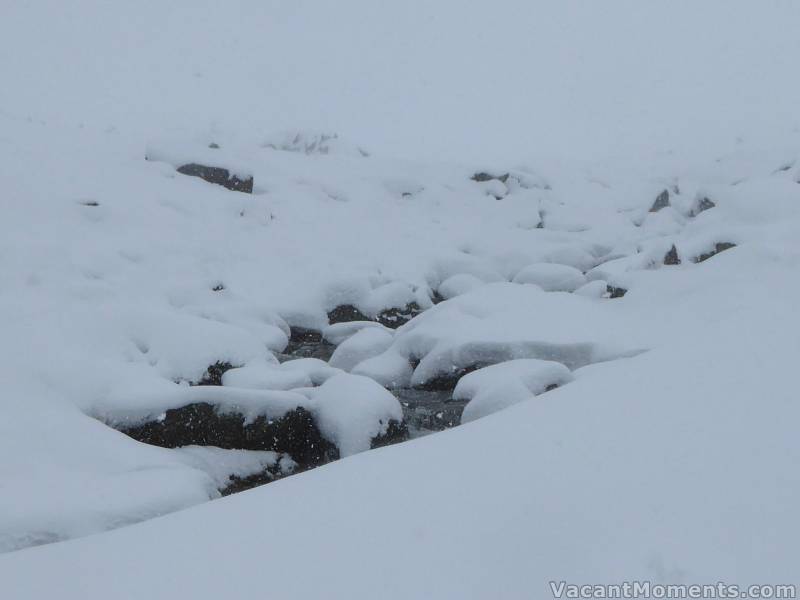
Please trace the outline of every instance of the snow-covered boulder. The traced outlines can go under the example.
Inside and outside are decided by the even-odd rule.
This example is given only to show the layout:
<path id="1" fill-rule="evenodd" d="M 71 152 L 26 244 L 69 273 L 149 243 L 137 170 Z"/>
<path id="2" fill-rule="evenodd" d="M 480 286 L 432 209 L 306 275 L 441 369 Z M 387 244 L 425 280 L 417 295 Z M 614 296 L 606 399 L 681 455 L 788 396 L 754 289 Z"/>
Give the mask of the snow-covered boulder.
<path id="1" fill-rule="evenodd" d="M 327 327 L 322 331 L 322 337 L 330 343 L 337 346 L 354 335 L 365 329 L 373 328 L 389 333 L 390 329 L 377 322 L 371 321 L 353 321 L 334 324 Z"/>
<path id="2" fill-rule="evenodd" d="M 323 435 L 338 448 L 341 456 L 345 457 L 375 447 L 402 440 L 408 435 L 403 420 L 402 408 L 396 398 L 382 387 L 370 379 L 362 376 L 342 374 L 331 378 L 313 393 L 314 406 L 312 411 Z"/>
<path id="3" fill-rule="evenodd" d="M 453 392 L 453 400 L 468 400 L 462 415 L 462 422 L 469 422 L 513 405 L 526 399 L 567 383 L 573 379 L 571 372 L 564 365 L 555 362 L 532 359 L 522 359 L 501 363 L 480 369 L 461 378 Z"/>
<path id="4" fill-rule="evenodd" d="M 483 285 L 486 283 L 474 275 L 467 273 L 462 273 L 449 277 L 439 285 L 438 292 L 441 297 L 446 300 L 465 293 Z"/>
<path id="5" fill-rule="evenodd" d="M 546 291 L 572 292 L 586 283 L 586 279 L 582 272 L 575 268 L 565 265 L 545 263 L 538 263 L 526 267 L 517 273 L 513 280 L 514 283 L 523 284 L 534 284 Z"/>
<path id="6" fill-rule="evenodd" d="M 381 354 L 391 345 L 394 336 L 382 329 L 372 328 L 364 328 L 337 347 L 329 362 L 330 366 L 348 371 L 366 359 Z"/>
<path id="7" fill-rule="evenodd" d="M 389 349 L 380 355 L 365 359 L 351 370 L 353 374 L 366 376 L 374 380 L 384 387 L 390 389 L 409 387 L 411 383 L 413 368 L 409 358 L 396 350 Z"/>
<path id="8" fill-rule="evenodd" d="M 577 295 L 593 298 L 600 298 L 608 294 L 608 286 L 606 282 L 602 280 L 596 280 L 586 283 L 573 292 Z"/>
<path id="9" fill-rule="evenodd" d="M 367 360 L 352 370 L 374 378 L 382 383 L 399 382 L 423 389 L 452 390 L 461 376 L 478 368 L 515 359 L 532 358 L 557 361 L 572 369 L 600 361 L 634 354 L 642 348 L 634 329 L 625 326 L 624 318 L 609 305 L 584 296 L 546 293 L 536 286 L 499 283 L 486 285 L 433 307 L 398 331 L 390 348 L 381 355 Z M 407 378 L 413 364 L 413 373 Z"/>

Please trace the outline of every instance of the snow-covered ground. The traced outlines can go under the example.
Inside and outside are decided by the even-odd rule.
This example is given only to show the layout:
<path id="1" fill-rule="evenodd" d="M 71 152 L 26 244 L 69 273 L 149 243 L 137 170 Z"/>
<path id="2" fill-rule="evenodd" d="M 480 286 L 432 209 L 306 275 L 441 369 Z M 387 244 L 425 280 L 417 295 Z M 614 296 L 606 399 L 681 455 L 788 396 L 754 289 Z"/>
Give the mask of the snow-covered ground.
<path id="1" fill-rule="evenodd" d="M 80 2 L 7 3 L 0 24 L 0 73 L 0 552 L 0 587 L 8 598 L 213 598 L 232 593 L 280 598 L 547 598 L 550 580 L 604 584 L 640 579 L 672 583 L 797 583 L 800 485 L 795 366 L 800 358 L 800 118 L 800 85 L 792 72 L 800 51 L 800 6 L 792 2 L 454 2 L 235 2 Z M 136 441 L 115 429 L 154 422 L 191 403 L 210 403 L 219 415 L 272 423 L 302 407 L 341 460 L 220 500 L 230 478 L 291 473 L 298 458 L 267 450 L 203 447 L 163 448 Z M 392 393 L 411 387 L 446 391 L 467 403 L 461 427 L 366 452 L 403 414 Z M 312 358 L 282 362 L 290 335 L 305 330 L 336 346 L 328 363 Z M 254 184 L 250 195 L 176 172 L 189 162 L 219 167 Z M 195 387 L 216 363 L 232 365 L 215 387 Z M 330 324 L 333 310 L 344 305 L 370 321 Z M 395 330 L 398 311 L 416 317 Z"/>

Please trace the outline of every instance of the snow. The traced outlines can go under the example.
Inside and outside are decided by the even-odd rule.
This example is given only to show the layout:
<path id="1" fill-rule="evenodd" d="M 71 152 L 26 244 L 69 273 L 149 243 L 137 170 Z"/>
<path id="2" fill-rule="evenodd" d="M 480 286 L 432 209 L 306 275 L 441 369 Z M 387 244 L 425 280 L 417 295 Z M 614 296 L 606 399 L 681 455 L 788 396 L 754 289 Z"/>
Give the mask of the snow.
<path id="1" fill-rule="evenodd" d="M 454 275 L 442 282 L 438 289 L 439 294 L 445 299 L 449 299 L 461 294 L 465 293 L 482 285 L 485 283 L 472 274 L 466 273 Z"/>
<path id="2" fill-rule="evenodd" d="M 370 449 L 372 438 L 388 433 L 389 420 L 402 421 L 402 409 L 397 399 L 382 387 L 370 379 L 362 376 L 342 374 L 333 377 L 324 383 L 313 395 L 315 404 L 312 408 L 312 413 L 323 435 L 338 447 L 343 458 Z"/>
<path id="3" fill-rule="evenodd" d="M 141 598 L 218 598 L 239 585 L 243 594 L 293 598 L 529 598 L 549 595 L 548 581 L 793 581 L 797 575 L 797 389 L 800 213 L 798 104 L 796 2 L 576 2 L 339 2 L 123 2 L 6 2 L 0 29 L 0 81 L 0 382 L 0 578 L 8 598 Z M 196 401 L 254 418 L 306 406 L 346 459 L 222 500 L 218 489 L 231 473 L 247 476 L 279 457 L 211 448 L 164 449 L 137 442 L 109 426 L 138 423 Z M 403 411 L 389 391 L 448 378 L 471 404 L 462 427 L 364 453 Z M 308 358 L 280 363 L 292 326 L 320 331 L 337 349 L 336 366 Z M 350 303 L 370 317 L 414 302 L 425 312 L 393 332 L 374 322 L 330 324 L 327 312 Z M 236 193 L 175 171 L 189 159 L 254 176 L 254 194 Z M 219 387 L 192 387 L 214 363 L 231 363 Z M 669 190 L 669 207 L 649 212 L 661 191 Z M 663 256 L 674 246 L 682 263 L 666 267 Z M 609 299 L 606 285 L 627 289 L 625 297 Z M 695 263 L 720 243 L 736 246 Z M 565 386 L 540 394 L 553 377 Z M 267 566 L 280 577 L 253 577 Z M 473 180 L 481 172 L 508 179 Z"/>
<path id="4" fill-rule="evenodd" d="M 372 321 L 353 321 L 349 322 L 337 323 L 326 327 L 322 332 L 325 340 L 334 345 L 339 345 L 357 333 L 364 329 L 371 328 L 375 328 L 387 332 L 391 331 L 379 323 Z"/>
<path id="5" fill-rule="evenodd" d="M 377 328 L 364 328 L 338 346 L 329 360 L 329 364 L 333 367 L 339 368 L 345 371 L 350 371 L 364 360 L 382 353 L 392 344 L 393 338 L 392 334 Z"/>
<path id="6" fill-rule="evenodd" d="M 541 263 L 525 267 L 515 275 L 513 282 L 521 284 L 534 284 L 546 291 L 552 291 L 573 292 L 586 283 L 586 279 L 578 269 L 564 265 Z"/>
<path id="7" fill-rule="evenodd" d="M 480 369 L 461 378 L 453 391 L 453 399 L 469 401 L 464 410 L 462 417 L 462 423 L 470 422 L 511 406 L 548 390 L 548 386 L 560 386 L 572 380 L 571 372 L 560 363 L 530 359 L 519 359 L 505 362 Z"/>
<path id="8" fill-rule="evenodd" d="M 485 366 L 509 360 L 528 358 L 557 361 L 572 369 L 596 362 L 634 354 L 648 347 L 647 337 L 629 325 L 628 318 L 611 305 L 588 298 L 564 293 L 544 292 L 537 286 L 497 283 L 486 285 L 433 307 L 400 329 L 387 353 L 391 356 L 381 363 L 400 366 L 396 356 L 405 357 L 407 363 L 415 359 L 419 361 L 409 382 L 415 386 L 423 385 L 437 378 L 474 366 Z M 380 372 L 380 380 L 385 380 L 390 372 Z M 358 372 L 369 374 L 362 365 Z"/>
<path id="9" fill-rule="evenodd" d="M 277 472 L 285 474 L 291 473 L 296 466 L 293 460 L 286 455 L 268 451 L 252 451 L 223 449 L 214 447 L 186 446 L 172 451 L 183 457 L 187 463 L 209 474 L 213 480 L 218 489 L 223 489 L 229 485 L 231 476 L 242 478 L 263 472 L 267 468 L 273 469 Z"/>

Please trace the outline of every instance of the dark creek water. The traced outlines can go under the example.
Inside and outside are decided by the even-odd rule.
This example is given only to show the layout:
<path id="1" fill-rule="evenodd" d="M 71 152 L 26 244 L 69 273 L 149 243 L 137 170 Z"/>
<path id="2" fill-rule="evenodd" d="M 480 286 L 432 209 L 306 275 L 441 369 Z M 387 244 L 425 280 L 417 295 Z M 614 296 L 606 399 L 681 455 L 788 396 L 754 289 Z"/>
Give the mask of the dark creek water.
<path id="1" fill-rule="evenodd" d="M 278 419 L 271 420 L 261 417 L 251 422 L 239 413 L 219 413 L 211 403 L 199 402 L 166 411 L 160 418 L 130 426 L 116 425 L 119 430 L 140 442 L 166 448 L 178 448 L 188 446 L 208 446 L 237 450 L 271 450 L 291 458 L 295 466 L 288 470 L 272 467 L 245 477 L 230 476 L 229 484 L 219 490 L 224 495 L 239 492 L 286 476 L 292 473 L 316 467 L 339 458 L 339 449 L 323 438 L 311 414 L 301 406 Z M 399 389 L 390 391 L 398 398 L 403 410 L 403 422 L 391 420 L 386 432 L 372 439 L 372 448 L 391 444 L 418 437 L 459 425 L 465 402 L 451 400 L 452 392 L 447 389 L 430 390 Z M 308 334 L 299 343 L 293 342 L 279 358 L 283 362 L 305 358 L 315 358 L 328 362 L 335 347 L 323 340 L 317 331 L 316 335 Z M 202 380 L 196 385 L 217 386 L 222 385 L 222 375 L 232 364 L 219 362 L 210 366 Z"/>

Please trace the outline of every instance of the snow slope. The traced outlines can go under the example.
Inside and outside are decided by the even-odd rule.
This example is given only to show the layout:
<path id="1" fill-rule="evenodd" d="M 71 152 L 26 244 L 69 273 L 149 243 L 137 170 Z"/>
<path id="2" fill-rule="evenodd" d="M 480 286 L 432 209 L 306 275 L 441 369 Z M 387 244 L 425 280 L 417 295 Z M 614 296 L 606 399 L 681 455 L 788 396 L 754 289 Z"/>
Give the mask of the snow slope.
<path id="1" fill-rule="evenodd" d="M 0 33 L 0 91 L 0 547 L 0 582 L 9 598 L 217 597 L 240 585 L 241 594 L 277 597 L 547 598 L 547 581 L 790 582 L 796 579 L 798 456 L 795 364 L 800 356 L 798 261 L 800 257 L 800 87 L 794 74 L 800 6 L 788 0 L 757 2 L 454 2 L 253 2 L 40 2 L 4 4 Z M 481 414 L 503 409 L 444 433 L 364 453 L 228 498 L 216 499 L 228 473 L 246 476 L 278 456 L 199 449 L 170 450 L 141 444 L 106 426 L 118 417 L 163 411 L 177 398 L 214 395 L 222 404 L 269 399 L 271 411 L 311 401 L 347 455 L 364 450 L 388 417 L 399 417 L 397 402 L 364 375 L 391 389 L 506 360 L 560 361 L 563 386 L 545 393 L 522 382 Z M 277 366 L 292 327 L 314 328 L 341 345 L 331 366 L 311 359 Z M 412 302 L 426 311 L 396 331 L 368 325 L 329 326 L 327 311 L 350 303 L 369 317 Z M 237 193 L 175 172 L 181 162 L 201 160 L 254 176 L 254 194 Z M 186 388 L 218 360 L 236 365 L 212 392 Z M 666 189 L 670 205 L 655 202 Z"/>

